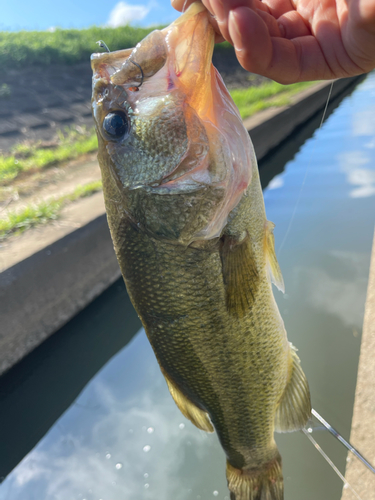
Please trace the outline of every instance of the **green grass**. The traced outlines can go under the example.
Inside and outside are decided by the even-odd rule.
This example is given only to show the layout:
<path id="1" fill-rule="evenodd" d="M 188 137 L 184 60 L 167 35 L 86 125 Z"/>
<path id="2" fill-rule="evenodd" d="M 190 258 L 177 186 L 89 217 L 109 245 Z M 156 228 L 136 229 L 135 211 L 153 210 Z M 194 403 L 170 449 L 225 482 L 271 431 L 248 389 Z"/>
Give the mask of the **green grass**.
<path id="1" fill-rule="evenodd" d="M 290 103 L 290 97 L 317 82 L 304 82 L 288 85 L 284 85 L 274 82 L 270 82 L 258 87 L 251 87 L 247 89 L 243 89 L 231 90 L 230 93 L 235 103 L 239 109 L 242 120 L 264 109 L 271 107 L 278 107 L 286 105 Z"/>
<path id="2" fill-rule="evenodd" d="M 51 64 L 72 64 L 89 60 L 91 54 L 95 52 L 101 52 L 96 42 L 102 39 L 112 51 L 133 47 L 153 30 L 162 28 L 162 26 L 149 28 L 143 28 L 127 26 L 116 28 L 92 27 L 88 29 L 57 29 L 53 32 L 43 31 L 28 31 L 10 32 L 4 31 L 0 32 L 0 69 L 20 67 L 27 65 L 34 65 L 43 66 Z M 233 47 L 227 42 L 217 45 L 215 50 L 222 51 L 233 50 Z"/>
<path id="3" fill-rule="evenodd" d="M 82 198 L 89 196 L 97 192 L 102 190 L 102 181 L 98 180 L 100 181 L 95 181 L 88 183 L 84 185 L 78 185 L 72 193 L 61 198 L 60 198 L 65 204 L 76 200 Z"/>
<path id="4" fill-rule="evenodd" d="M 58 63 L 72 64 L 83 61 L 88 61 L 92 53 L 103 51 L 95 44 L 99 40 L 104 40 L 111 51 L 133 47 L 155 28 L 139 28 L 127 26 L 126 27 L 114 28 L 93 27 L 81 30 L 73 29 L 57 29 L 53 32 L 41 31 L 0 32 L 0 69 L 19 67 L 26 65 L 46 65 Z"/>
<path id="5" fill-rule="evenodd" d="M 73 159 L 96 150 L 97 148 L 97 138 L 94 129 L 77 128 L 71 128 L 58 133 L 58 140 L 54 147 L 41 147 L 40 143 L 30 144 L 20 144 L 13 148 L 10 155 L 4 156 L 0 154 L 0 184 L 8 183 L 17 177 L 20 173 L 31 170 L 36 170 L 46 168 L 59 163 Z"/>
<path id="6" fill-rule="evenodd" d="M 0 240 L 4 239 L 12 234 L 21 233 L 30 228 L 58 218 L 62 208 L 68 204 L 81 198 L 89 196 L 102 189 L 102 185 L 101 181 L 95 181 L 81 186 L 80 184 L 72 193 L 50 201 L 44 201 L 38 204 L 33 204 L 28 206 L 21 210 L 13 211 L 8 212 L 7 217 L 0 220 Z"/>
<path id="7" fill-rule="evenodd" d="M 3 239 L 13 233 L 20 233 L 31 227 L 38 225 L 57 218 L 61 205 L 58 200 L 51 202 L 43 202 L 35 206 L 31 205 L 20 211 L 14 212 L 9 212 L 6 219 L 0 219 L 0 239 Z"/>

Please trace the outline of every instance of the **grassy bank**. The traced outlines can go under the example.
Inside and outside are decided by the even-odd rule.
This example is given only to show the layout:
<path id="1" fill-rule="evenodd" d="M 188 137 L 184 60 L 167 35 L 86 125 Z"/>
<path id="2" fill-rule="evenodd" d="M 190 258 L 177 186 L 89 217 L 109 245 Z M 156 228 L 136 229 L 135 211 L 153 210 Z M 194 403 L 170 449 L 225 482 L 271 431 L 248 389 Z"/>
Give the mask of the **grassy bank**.
<path id="1" fill-rule="evenodd" d="M 32 227 L 57 219 L 62 209 L 68 204 L 81 198 L 89 196 L 102 189 L 102 185 L 101 181 L 95 181 L 76 188 L 73 192 L 69 194 L 56 199 L 49 200 L 27 206 L 21 210 L 13 211 L 9 211 L 5 219 L 0 219 L 0 241 L 13 234 L 21 233 Z"/>
<path id="2" fill-rule="evenodd" d="M 83 61 L 88 61 L 92 52 L 101 51 L 95 43 L 99 40 L 104 40 L 112 51 L 126 48 L 133 47 L 153 29 L 136 28 L 127 26 L 119 28 L 104 28 L 96 27 L 80 30 L 71 29 L 67 30 L 57 29 L 53 32 L 39 31 L 0 32 L 0 69 L 19 67 L 26 65 L 48 65 L 52 63 L 61 64 L 72 64 Z"/>
<path id="3" fill-rule="evenodd" d="M 49 167 L 78 157 L 97 150 L 97 137 L 94 128 L 86 129 L 81 127 L 77 128 L 73 127 L 62 132 L 59 132 L 54 142 L 49 144 L 43 145 L 42 143 L 26 144 L 21 143 L 13 148 L 10 154 L 4 156 L 0 155 L 0 184 L 8 184 L 23 172 L 32 171 Z"/>
<path id="4" fill-rule="evenodd" d="M 244 119 L 262 110 L 272 107 L 281 107 L 290 103 L 290 98 L 294 95 L 317 82 L 304 82 L 287 85 L 283 85 L 276 82 L 270 82 L 258 87 L 251 87 L 247 89 L 240 89 L 230 91 L 232 97 L 240 112 L 242 119 Z"/>
<path id="5" fill-rule="evenodd" d="M 111 51 L 133 47 L 149 33 L 154 30 L 163 27 L 141 28 L 127 26 L 116 28 L 94 27 L 80 30 L 74 29 L 57 29 L 53 32 L 45 31 L 38 31 L 0 32 L 0 69 L 20 67 L 27 65 L 36 65 L 43 66 L 51 64 L 72 64 L 88 60 L 93 52 L 102 51 L 95 42 L 103 39 Z M 234 50 L 228 42 L 216 46 L 218 51 Z"/>

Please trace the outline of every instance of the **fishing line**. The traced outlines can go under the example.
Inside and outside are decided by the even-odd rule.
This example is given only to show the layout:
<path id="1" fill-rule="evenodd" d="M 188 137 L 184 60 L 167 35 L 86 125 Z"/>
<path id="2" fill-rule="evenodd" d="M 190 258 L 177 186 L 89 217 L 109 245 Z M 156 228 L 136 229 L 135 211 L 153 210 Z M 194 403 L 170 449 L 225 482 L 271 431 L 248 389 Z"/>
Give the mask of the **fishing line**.
<path id="1" fill-rule="evenodd" d="M 312 409 L 312 414 L 319 422 L 323 424 L 326 429 L 335 437 L 350 451 L 375 475 L 375 469 L 363 456 L 360 452 L 341 436 L 339 432 L 330 425 L 316 410 Z"/>
<path id="2" fill-rule="evenodd" d="M 344 488 L 349 488 L 350 490 L 355 496 L 358 500 L 362 500 L 361 498 L 341 473 L 328 456 L 323 450 L 313 437 L 311 436 L 310 432 L 312 432 L 311 428 L 308 430 L 304 428 L 303 427 L 302 431 L 308 438 L 313 445 L 319 452 L 340 478 L 343 482 L 344 484 Z"/>
<path id="3" fill-rule="evenodd" d="M 281 244 L 278 251 L 278 257 L 280 257 L 283 248 L 292 226 L 296 213 L 297 209 L 299 205 L 302 193 L 307 177 L 309 169 L 310 169 L 312 160 L 315 152 L 317 141 L 315 141 L 312 153 L 310 157 L 310 160 L 306 168 L 304 177 L 302 182 L 297 200 L 290 220 L 288 227 Z M 334 81 L 332 81 L 330 87 L 326 103 L 318 130 L 321 130 L 326 114 L 332 92 Z"/>

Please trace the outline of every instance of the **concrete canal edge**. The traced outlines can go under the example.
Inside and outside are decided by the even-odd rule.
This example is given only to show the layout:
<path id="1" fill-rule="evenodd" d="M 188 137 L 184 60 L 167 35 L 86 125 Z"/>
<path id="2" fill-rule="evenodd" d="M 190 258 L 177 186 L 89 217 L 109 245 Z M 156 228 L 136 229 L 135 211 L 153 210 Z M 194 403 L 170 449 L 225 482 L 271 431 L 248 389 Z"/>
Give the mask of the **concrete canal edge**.
<path id="1" fill-rule="evenodd" d="M 350 440 L 351 444 L 356 447 L 371 464 L 375 465 L 375 389 L 374 366 L 375 340 L 375 233 L 374 236 L 367 294 L 363 329 L 359 362 L 351 431 Z M 345 478 L 360 497 L 356 496 L 347 488 L 343 490 L 342 500 L 354 500 L 359 497 L 368 500 L 375 500 L 375 477 L 350 451 L 348 454 Z"/>
<path id="2" fill-rule="evenodd" d="M 16 240 L 0 249 L 0 301 L 1 317 L 0 340 L 0 374 L 9 369 L 70 319 L 121 276 L 107 226 L 102 197 L 100 193 L 72 205 L 64 211 L 69 223 L 52 226 L 48 225 L 29 231 Z M 285 139 L 298 127 L 325 107 L 331 85 L 330 81 L 315 85 L 295 96 L 289 106 L 262 112 L 244 122 L 252 138 L 258 159 L 262 158 Z M 356 84 L 360 77 L 337 80 L 333 86 L 331 100 L 340 95 Z"/>

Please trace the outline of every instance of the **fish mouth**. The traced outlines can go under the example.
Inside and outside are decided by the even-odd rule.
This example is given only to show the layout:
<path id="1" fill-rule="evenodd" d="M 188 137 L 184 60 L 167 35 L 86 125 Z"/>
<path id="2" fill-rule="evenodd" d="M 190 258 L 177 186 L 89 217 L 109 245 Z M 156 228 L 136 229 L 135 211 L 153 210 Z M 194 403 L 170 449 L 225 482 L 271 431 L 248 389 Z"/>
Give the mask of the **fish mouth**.
<path id="1" fill-rule="evenodd" d="M 200 115 L 212 105 L 210 94 L 211 65 L 214 43 L 214 31 L 209 19 L 206 8 L 199 2 L 195 2 L 175 21 L 169 26 L 162 30 L 155 30 L 145 37 L 136 47 L 112 52 L 98 53 L 91 54 L 91 66 L 93 71 L 94 79 L 102 79 L 115 85 L 122 85 L 126 88 L 141 86 L 168 64 L 168 73 L 167 91 L 177 87 L 182 89 L 191 105 Z"/>
<path id="2" fill-rule="evenodd" d="M 126 86 L 137 85 L 141 86 L 144 80 L 148 79 L 155 75 L 166 63 L 168 56 L 168 52 L 163 33 L 159 30 L 155 30 L 148 35 L 139 43 L 133 48 L 107 53 L 96 53 L 91 55 L 91 64 L 93 72 L 97 77 L 104 78 L 108 83 L 110 82 L 115 85 L 122 85 Z"/>

